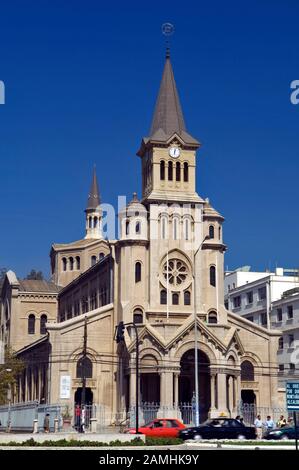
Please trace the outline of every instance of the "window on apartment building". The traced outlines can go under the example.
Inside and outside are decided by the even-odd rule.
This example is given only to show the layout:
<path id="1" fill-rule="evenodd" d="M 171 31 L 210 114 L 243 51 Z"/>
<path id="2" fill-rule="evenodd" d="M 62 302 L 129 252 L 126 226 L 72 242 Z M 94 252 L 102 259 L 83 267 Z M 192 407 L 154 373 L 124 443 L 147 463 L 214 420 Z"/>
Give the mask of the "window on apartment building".
<path id="1" fill-rule="evenodd" d="M 279 371 L 282 372 L 284 371 L 284 364 L 279 364 Z"/>
<path id="2" fill-rule="evenodd" d="M 284 342 L 283 337 L 280 337 L 279 340 L 279 349 L 282 350 L 284 346 Z"/>
<path id="3" fill-rule="evenodd" d="M 293 307 L 292 305 L 288 305 L 287 307 L 287 311 L 288 319 L 293 319 Z"/>
<path id="4" fill-rule="evenodd" d="M 258 289 L 258 299 L 261 300 L 267 299 L 266 298 L 266 288 L 265 286 Z"/>
<path id="5" fill-rule="evenodd" d="M 294 345 L 294 335 L 292 334 L 291 333 L 288 337 L 289 348 L 292 348 Z"/>
<path id="6" fill-rule="evenodd" d="M 246 293 L 247 304 L 252 304 L 253 302 L 253 293 L 254 292 L 250 291 Z"/>
<path id="7" fill-rule="evenodd" d="M 289 367 L 290 371 L 295 371 L 295 363 L 289 363 Z"/>
<path id="8" fill-rule="evenodd" d="M 241 307 L 241 296 L 237 296 L 233 298 L 233 306 L 234 308 L 238 308 Z"/>
<path id="9" fill-rule="evenodd" d="M 282 320 L 282 308 L 278 308 L 277 311 L 277 322 L 283 321 Z"/>
<path id="10" fill-rule="evenodd" d="M 261 314 L 260 317 L 260 321 L 262 326 L 267 326 L 267 312 L 266 314 L 265 312 Z"/>

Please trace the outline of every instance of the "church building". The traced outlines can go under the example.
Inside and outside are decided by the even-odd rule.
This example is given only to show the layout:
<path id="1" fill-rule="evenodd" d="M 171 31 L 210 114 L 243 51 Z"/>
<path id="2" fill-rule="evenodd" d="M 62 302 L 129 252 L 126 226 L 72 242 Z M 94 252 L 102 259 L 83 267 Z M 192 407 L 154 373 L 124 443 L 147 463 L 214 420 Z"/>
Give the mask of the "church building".
<path id="1" fill-rule="evenodd" d="M 178 417 L 183 403 L 191 403 L 195 393 L 196 347 L 198 352 L 198 375 L 200 420 L 220 415 L 235 416 L 240 400 L 262 407 L 275 407 L 279 402 L 277 383 L 277 351 L 280 332 L 265 329 L 227 310 L 224 305 L 224 256 L 226 249 L 223 239 L 223 216 L 196 192 L 196 172 L 201 145 L 186 126 L 173 72 L 169 51 L 167 51 L 163 74 L 149 133 L 142 139 L 137 155 L 140 160 L 142 191 L 140 200 L 134 192 L 131 202 L 119 213 L 120 239 L 107 240 L 103 235 L 103 217 L 97 175 L 94 171 L 85 214 L 85 238 L 71 243 L 53 244 L 50 252 L 52 281 L 57 287 L 57 318 L 46 324 L 46 333 L 33 342 L 26 341 L 17 354 L 26 361 L 27 366 L 16 389 L 15 401 L 41 399 L 49 403 L 68 404 L 71 408 L 82 400 L 83 385 L 86 402 L 105 407 L 110 423 L 114 422 L 136 403 L 136 345 L 139 341 L 139 397 L 141 403 L 157 404 L 157 414 L 167 406 L 169 417 Z M 115 342 L 115 330 L 120 321 L 125 323 L 124 341 Z M 26 328 L 18 333 L 26 336 Z"/>

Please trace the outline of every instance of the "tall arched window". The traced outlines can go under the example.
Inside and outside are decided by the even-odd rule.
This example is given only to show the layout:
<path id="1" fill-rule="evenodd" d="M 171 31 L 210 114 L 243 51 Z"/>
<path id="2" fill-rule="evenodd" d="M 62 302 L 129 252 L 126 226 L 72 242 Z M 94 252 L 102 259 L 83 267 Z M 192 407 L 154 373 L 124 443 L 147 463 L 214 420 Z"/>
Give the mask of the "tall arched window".
<path id="1" fill-rule="evenodd" d="M 47 316 L 48 315 L 44 314 L 42 316 L 41 314 L 40 323 L 40 334 L 44 335 L 45 333 L 46 335 L 47 329 L 46 331 Z"/>
<path id="2" fill-rule="evenodd" d="M 190 234 L 190 223 L 189 219 L 185 219 L 184 224 L 184 236 L 185 240 L 189 240 Z"/>
<path id="3" fill-rule="evenodd" d="M 218 237 L 220 241 L 221 238 L 221 228 L 219 225 L 218 232 Z"/>
<path id="4" fill-rule="evenodd" d="M 165 180 L 165 161 L 161 161 L 160 164 L 160 178 L 161 180 Z"/>
<path id="5" fill-rule="evenodd" d="M 126 235 L 129 235 L 129 231 L 130 223 L 127 219 L 126 224 Z"/>
<path id="6" fill-rule="evenodd" d="M 92 361 L 87 357 L 81 357 L 77 363 L 76 377 L 79 378 L 84 378 L 82 377 L 88 378 L 92 378 L 93 373 L 92 370 Z"/>
<path id="7" fill-rule="evenodd" d="M 254 381 L 254 367 L 252 363 L 250 361 L 246 360 L 241 364 L 241 381 Z"/>
<path id="8" fill-rule="evenodd" d="M 173 180 L 173 164 L 170 160 L 168 163 L 168 180 L 171 181 Z"/>
<path id="9" fill-rule="evenodd" d="M 177 217 L 174 217 L 173 220 L 173 239 L 176 240 L 179 238 L 179 221 Z"/>
<path id="10" fill-rule="evenodd" d="M 180 181 L 181 179 L 181 167 L 180 162 L 176 162 L 176 181 Z"/>
<path id="11" fill-rule="evenodd" d="M 89 217 L 88 221 L 89 223 L 89 228 L 92 228 L 92 217 Z"/>
<path id="12" fill-rule="evenodd" d="M 74 261 L 73 257 L 70 257 L 69 260 L 69 267 L 71 271 L 74 269 Z"/>
<path id="13" fill-rule="evenodd" d="M 168 221 L 166 217 L 165 216 L 161 218 L 161 237 L 162 239 L 166 239 L 167 237 L 167 229 L 166 231 Z"/>
<path id="14" fill-rule="evenodd" d="M 94 228 L 97 228 L 98 220 L 98 218 L 96 217 L 94 217 Z"/>
<path id="15" fill-rule="evenodd" d="M 141 222 L 137 221 L 135 226 L 135 230 L 136 234 L 140 234 L 140 230 L 141 232 L 140 227 L 140 223 Z"/>
<path id="16" fill-rule="evenodd" d="M 210 239 L 214 239 L 214 227 L 215 226 L 211 225 L 209 227 L 209 237 Z"/>
<path id="17" fill-rule="evenodd" d="M 135 283 L 140 282 L 141 280 L 141 264 L 140 262 L 136 262 L 135 265 Z"/>
<path id="18" fill-rule="evenodd" d="M 94 266 L 95 265 L 97 261 L 97 257 L 94 255 L 92 256 L 91 257 L 91 266 Z"/>
<path id="19" fill-rule="evenodd" d="M 133 323 L 136 324 L 142 324 L 143 322 L 143 314 L 141 310 L 139 309 L 135 309 L 133 313 Z"/>
<path id="20" fill-rule="evenodd" d="M 189 177 L 188 164 L 186 161 L 184 164 L 183 170 L 184 176 L 184 182 L 188 182 Z"/>
<path id="21" fill-rule="evenodd" d="M 184 305 L 190 305 L 191 303 L 191 296 L 190 291 L 185 291 L 184 294 Z"/>
<path id="22" fill-rule="evenodd" d="M 35 334 L 35 316 L 34 314 L 30 314 L 28 318 L 28 334 Z"/>
<path id="23" fill-rule="evenodd" d="M 166 305 L 167 303 L 167 294 L 166 290 L 162 289 L 164 290 L 161 290 L 160 295 L 160 304 L 162 305 Z"/>
<path id="24" fill-rule="evenodd" d="M 102 251 L 99 255 L 99 260 L 102 260 L 105 256 L 105 255 Z"/>
<path id="25" fill-rule="evenodd" d="M 80 258 L 78 255 L 76 258 L 76 269 L 79 270 L 80 270 Z"/>
<path id="26" fill-rule="evenodd" d="M 64 256 L 64 258 L 62 258 L 62 267 L 63 271 L 66 271 L 67 269 L 67 260 Z"/>
<path id="27" fill-rule="evenodd" d="M 217 324 L 217 312 L 215 311 L 211 311 L 210 313 L 209 311 L 208 318 L 208 323 L 211 324 Z"/>
<path id="28" fill-rule="evenodd" d="M 215 287 L 216 285 L 216 270 L 215 266 L 210 266 L 210 285 Z"/>
<path id="29" fill-rule="evenodd" d="M 179 294 L 177 293 L 173 293 L 172 296 L 172 304 L 175 305 L 179 305 Z"/>

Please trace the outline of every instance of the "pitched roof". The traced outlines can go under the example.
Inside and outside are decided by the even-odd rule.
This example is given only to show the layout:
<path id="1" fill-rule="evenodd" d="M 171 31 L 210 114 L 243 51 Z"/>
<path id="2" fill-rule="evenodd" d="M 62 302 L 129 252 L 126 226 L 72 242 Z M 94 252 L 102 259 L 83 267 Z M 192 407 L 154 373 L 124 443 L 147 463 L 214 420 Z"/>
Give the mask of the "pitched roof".
<path id="1" fill-rule="evenodd" d="M 94 167 L 92 181 L 89 193 L 87 202 L 87 206 L 86 210 L 95 209 L 100 205 L 100 201 L 99 188 L 96 174 L 96 170 Z"/>
<path id="2" fill-rule="evenodd" d="M 153 140 L 165 142 L 175 133 L 181 137 L 185 143 L 189 143 L 198 144 L 198 141 L 195 139 L 187 132 L 178 93 L 175 81 L 172 67 L 169 55 L 167 55 L 158 96 L 156 103 L 155 109 L 150 132 L 150 139 Z"/>
<path id="3" fill-rule="evenodd" d="M 20 291 L 27 292 L 47 292 L 52 293 L 59 292 L 60 289 L 55 283 L 44 280 L 24 280 L 20 279 L 18 280 L 20 287 Z"/>

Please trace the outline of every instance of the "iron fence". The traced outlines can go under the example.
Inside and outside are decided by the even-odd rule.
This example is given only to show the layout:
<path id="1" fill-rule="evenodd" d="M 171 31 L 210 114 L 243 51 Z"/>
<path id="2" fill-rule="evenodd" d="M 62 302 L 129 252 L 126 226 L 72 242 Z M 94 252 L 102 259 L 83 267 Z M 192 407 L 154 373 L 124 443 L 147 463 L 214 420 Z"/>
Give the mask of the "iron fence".
<path id="1" fill-rule="evenodd" d="M 243 417 L 245 425 L 253 425 L 257 415 L 260 415 L 262 422 L 266 420 L 267 416 L 271 417 L 275 424 L 279 421 L 280 417 L 283 416 L 288 421 L 292 416 L 292 412 L 290 412 L 284 407 L 259 407 L 253 404 L 244 403 L 240 402 L 237 408 L 237 414 Z"/>

